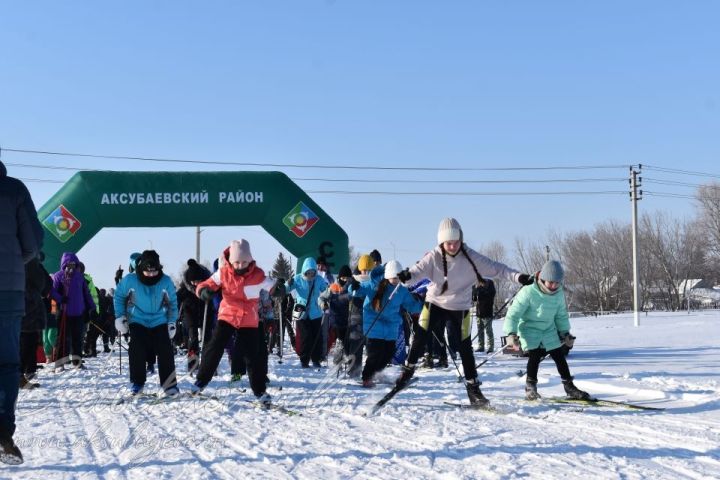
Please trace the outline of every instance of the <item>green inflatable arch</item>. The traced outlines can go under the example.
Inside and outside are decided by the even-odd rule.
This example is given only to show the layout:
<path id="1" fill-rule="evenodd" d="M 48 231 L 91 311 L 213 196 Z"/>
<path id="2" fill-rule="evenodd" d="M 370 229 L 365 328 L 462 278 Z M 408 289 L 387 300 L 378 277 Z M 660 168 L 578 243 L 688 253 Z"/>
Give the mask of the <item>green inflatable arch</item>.
<path id="1" fill-rule="evenodd" d="M 103 227 L 162 227 L 260 225 L 292 254 L 298 258 L 298 271 L 306 257 L 326 256 L 331 270 L 336 271 L 349 261 L 348 238 L 346 233 L 300 188 L 281 172 L 114 172 L 84 171 L 76 173 L 39 211 L 38 216 L 46 231 L 44 246 L 45 264 L 51 272 L 56 269 L 63 251 L 77 252 Z"/>

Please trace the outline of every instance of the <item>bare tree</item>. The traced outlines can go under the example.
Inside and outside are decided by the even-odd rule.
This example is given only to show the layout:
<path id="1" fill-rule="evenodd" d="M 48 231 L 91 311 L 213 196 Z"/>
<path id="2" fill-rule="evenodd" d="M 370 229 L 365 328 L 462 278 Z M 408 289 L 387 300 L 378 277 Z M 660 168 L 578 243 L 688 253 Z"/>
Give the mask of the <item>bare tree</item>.
<path id="1" fill-rule="evenodd" d="M 713 183 L 699 187 L 696 196 L 699 205 L 700 221 L 709 236 L 710 240 L 709 248 L 715 258 L 720 258 L 720 183 Z"/>
<path id="2" fill-rule="evenodd" d="M 652 269 L 648 275 L 647 283 L 654 287 L 653 295 L 654 301 L 666 309 L 675 310 L 680 308 L 684 292 L 679 292 L 679 287 L 684 280 L 695 278 L 702 278 L 706 254 L 706 241 L 692 221 L 676 220 L 659 211 L 652 216 L 644 215 L 641 220 L 641 235 L 643 239 L 642 243 L 645 253 L 652 262 Z"/>

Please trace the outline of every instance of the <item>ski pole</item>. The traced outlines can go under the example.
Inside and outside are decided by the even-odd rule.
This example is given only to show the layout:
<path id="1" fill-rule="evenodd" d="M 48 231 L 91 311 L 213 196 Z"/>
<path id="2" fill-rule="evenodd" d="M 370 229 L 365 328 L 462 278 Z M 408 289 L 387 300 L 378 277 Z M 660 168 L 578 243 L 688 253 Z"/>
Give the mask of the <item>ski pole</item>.
<path id="1" fill-rule="evenodd" d="M 198 364 L 200 364 L 204 355 L 204 347 L 206 336 L 206 330 L 207 320 L 209 305 L 209 300 L 206 300 L 205 303 L 203 321 L 203 325 L 201 333 L 202 337 L 200 347 L 200 351 L 199 360 Z"/>
<path id="2" fill-rule="evenodd" d="M 283 314 L 282 299 L 280 299 L 279 302 L 278 314 L 279 318 L 279 328 L 278 349 L 278 353 L 279 359 L 278 363 L 283 364 L 283 354 L 284 332 L 284 321 Z"/>
<path id="3" fill-rule="evenodd" d="M 503 349 L 499 349 L 490 355 L 482 361 L 476 365 L 476 368 L 478 368 L 486 363 L 491 359 L 500 354 L 503 353 Z"/>

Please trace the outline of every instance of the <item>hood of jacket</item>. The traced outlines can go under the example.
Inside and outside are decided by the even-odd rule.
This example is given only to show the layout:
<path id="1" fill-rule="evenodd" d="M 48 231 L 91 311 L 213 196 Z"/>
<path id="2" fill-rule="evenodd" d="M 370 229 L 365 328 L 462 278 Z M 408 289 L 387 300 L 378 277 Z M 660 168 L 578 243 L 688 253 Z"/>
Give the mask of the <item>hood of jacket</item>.
<path id="1" fill-rule="evenodd" d="M 304 260 L 301 273 L 304 275 L 307 271 L 312 270 L 317 270 L 317 264 L 315 259 L 311 257 L 309 257 Z"/>
<path id="2" fill-rule="evenodd" d="M 66 252 L 62 254 L 60 265 L 60 270 L 64 270 L 67 264 L 67 263 L 74 262 L 78 268 L 80 263 L 78 259 L 78 258 L 74 253 L 70 252 Z"/>

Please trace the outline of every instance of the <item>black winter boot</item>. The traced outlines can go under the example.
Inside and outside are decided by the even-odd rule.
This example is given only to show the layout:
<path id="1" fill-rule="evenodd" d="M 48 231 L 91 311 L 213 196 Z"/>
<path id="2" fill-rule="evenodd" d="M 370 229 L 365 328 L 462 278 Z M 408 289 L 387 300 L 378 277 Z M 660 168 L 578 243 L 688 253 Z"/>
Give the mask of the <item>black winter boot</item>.
<path id="1" fill-rule="evenodd" d="M 18 447 L 14 443 L 11 436 L 7 433 L 3 427 L 0 427 L 0 462 L 11 465 L 18 465 L 23 463 L 23 457 Z"/>
<path id="2" fill-rule="evenodd" d="M 415 365 L 404 364 L 401 368 L 401 374 L 396 381 L 396 386 L 403 387 L 410 381 L 414 374 L 415 369 Z"/>
<path id="3" fill-rule="evenodd" d="M 525 387 L 525 395 L 527 400 L 539 400 L 541 397 L 537 390 L 537 380 L 527 379 Z"/>
<path id="4" fill-rule="evenodd" d="M 481 382 L 476 378 L 474 379 L 466 381 L 466 388 L 469 399 L 471 404 L 475 406 L 483 407 L 488 405 L 489 403 L 488 399 L 483 395 L 480 389 Z"/>
<path id="5" fill-rule="evenodd" d="M 441 368 L 448 368 L 449 366 L 447 356 L 443 357 L 442 356 L 438 362 L 438 367 Z"/>
<path id="6" fill-rule="evenodd" d="M 570 379 L 564 380 L 562 381 L 566 394 L 569 399 L 582 400 L 588 400 L 592 397 L 588 393 L 581 390 L 576 387 L 573 382 L 572 376 Z"/>
<path id="7" fill-rule="evenodd" d="M 434 363 L 431 353 L 430 355 L 429 353 L 424 355 L 423 362 L 421 365 L 422 368 L 432 368 L 434 367 Z"/>

